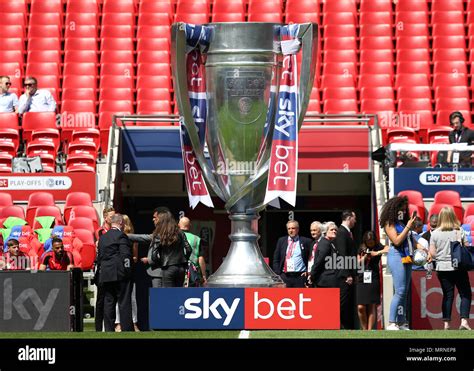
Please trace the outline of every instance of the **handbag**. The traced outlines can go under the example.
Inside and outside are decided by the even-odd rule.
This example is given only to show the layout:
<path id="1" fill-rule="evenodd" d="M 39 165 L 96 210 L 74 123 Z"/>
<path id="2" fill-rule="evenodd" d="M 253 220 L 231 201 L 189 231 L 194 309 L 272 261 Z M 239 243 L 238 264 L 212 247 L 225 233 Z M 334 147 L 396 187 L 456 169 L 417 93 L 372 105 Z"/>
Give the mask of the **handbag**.
<path id="1" fill-rule="evenodd" d="M 458 240 L 450 242 L 452 264 L 455 269 L 464 270 L 474 270 L 474 246 L 463 246 L 462 242 Z"/>

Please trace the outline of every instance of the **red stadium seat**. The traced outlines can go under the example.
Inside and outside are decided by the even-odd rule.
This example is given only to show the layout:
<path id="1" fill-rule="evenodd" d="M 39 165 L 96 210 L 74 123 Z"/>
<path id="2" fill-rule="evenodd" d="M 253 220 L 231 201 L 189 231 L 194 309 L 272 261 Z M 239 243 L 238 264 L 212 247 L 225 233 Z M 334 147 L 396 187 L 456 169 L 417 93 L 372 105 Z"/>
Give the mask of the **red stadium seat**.
<path id="1" fill-rule="evenodd" d="M 321 86 L 322 88 L 331 87 L 355 87 L 354 83 L 354 79 L 353 76 L 348 74 L 344 75 L 332 75 L 328 74 L 322 76 Z"/>
<path id="2" fill-rule="evenodd" d="M 375 74 L 380 75 L 388 75 L 393 76 L 393 67 L 392 63 L 388 62 L 363 62 L 360 66 L 360 74 L 363 75 Z"/>
<path id="3" fill-rule="evenodd" d="M 360 11 L 363 12 L 379 12 L 384 11 L 391 12 L 392 10 L 392 6 L 391 1 L 383 0 L 361 0 L 360 3 Z"/>
<path id="4" fill-rule="evenodd" d="M 85 76 L 97 76 L 98 72 L 98 71 L 97 67 L 95 63 L 87 63 L 89 62 L 77 63 L 72 62 L 68 63 L 64 63 L 64 76 L 76 75 Z M 79 86 L 75 88 L 82 88 Z"/>
<path id="5" fill-rule="evenodd" d="M 393 84 L 393 80 L 391 75 L 387 74 L 366 74 L 362 75 L 362 73 L 359 77 L 359 81 L 358 86 L 360 88 L 372 86 L 390 86 L 390 88 Z"/>
<path id="6" fill-rule="evenodd" d="M 66 163 L 66 169 L 72 166 L 80 165 L 84 165 L 88 166 L 92 168 L 95 168 L 96 162 L 96 156 L 92 155 L 93 154 L 80 153 L 76 153 L 74 154 L 70 154 L 67 156 Z"/>
<path id="7" fill-rule="evenodd" d="M 24 38 L 26 35 L 26 30 L 20 25 L 2 25 L 2 38 Z"/>
<path id="8" fill-rule="evenodd" d="M 365 50 L 361 50 L 360 55 L 360 63 L 372 61 L 375 62 L 393 62 L 393 52 L 391 49 L 379 50 L 371 49 L 367 49 Z"/>
<path id="9" fill-rule="evenodd" d="M 459 193 L 455 191 L 446 190 L 442 190 L 437 192 L 436 193 L 434 199 L 434 203 L 443 203 L 455 206 L 462 208 L 462 204 Z"/>
<path id="10" fill-rule="evenodd" d="M 29 19 L 29 26 L 36 25 L 62 25 L 62 14 L 60 13 L 31 13 Z"/>
<path id="11" fill-rule="evenodd" d="M 354 25 L 356 24 L 356 14 L 349 12 L 331 12 L 329 13 L 324 13 L 323 16 L 323 26 L 333 24 Z"/>
<path id="12" fill-rule="evenodd" d="M 140 13 L 138 19 L 138 26 L 170 26 L 172 22 L 171 21 L 171 14 L 157 13 Z"/>
<path id="13" fill-rule="evenodd" d="M 139 76 L 137 79 L 137 89 L 144 88 L 165 88 L 170 90 L 171 92 L 172 88 L 171 81 L 169 77 L 167 76 Z"/>
<path id="14" fill-rule="evenodd" d="M 394 96 L 394 92 L 392 87 L 364 87 L 360 89 L 360 98 L 361 100 L 366 99 L 388 99 L 393 100 Z"/>
<path id="15" fill-rule="evenodd" d="M 399 11 L 395 13 L 395 27 L 402 27 L 406 24 L 428 24 L 428 12 L 422 11 Z"/>
<path id="16" fill-rule="evenodd" d="M 424 23 L 420 24 L 397 24 L 395 28 L 395 31 L 396 37 L 420 36 L 423 36 L 428 37 L 430 34 L 428 28 L 428 24 Z"/>
<path id="17" fill-rule="evenodd" d="M 100 131 L 94 128 L 83 128 L 85 129 L 80 129 L 72 131 L 71 142 L 89 142 L 94 143 L 97 149 L 99 148 L 100 144 Z"/>
<path id="18" fill-rule="evenodd" d="M 5 25 L 14 25 L 18 26 L 19 24 L 23 29 L 27 28 L 25 27 L 26 25 L 25 14 L 21 13 L 3 13 L 2 11 L 2 26 Z M 4 2 L 3 1 L 2 6 L 6 3 Z"/>
<path id="19" fill-rule="evenodd" d="M 67 3 L 66 12 L 69 13 L 97 13 L 99 12 L 98 1 L 96 0 L 68 0 Z"/>
<path id="20" fill-rule="evenodd" d="M 0 128 L 4 129 L 7 128 L 13 129 L 19 131 L 18 115 L 14 112 L 8 113 L 1 112 L 0 115 Z"/>
<path id="21" fill-rule="evenodd" d="M 13 217 L 17 217 L 21 219 L 25 219 L 25 213 L 24 209 L 20 206 L 14 205 L 10 206 L 7 206 L 0 208 L 0 218 L 5 219 L 11 216 Z"/>
<path id="22" fill-rule="evenodd" d="M 462 98 L 469 99 L 469 90 L 467 86 L 440 86 L 435 88 L 435 99 L 442 98 Z"/>
<path id="23" fill-rule="evenodd" d="M 405 86 L 400 86 L 397 90 L 397 98 L 400 99 L 427 99 L 431 100 L 431 88 L 428 86 L 409 86 L 403 85 Z"/>
<path id="24" fill-rule="evenodd" d="M 2 3 L 2 7 L 1 9 L 3 14 L 16 13 L 20 13 L 26 17 L 27 11 L 27 4 L 26 0 L 18 0 L 13 2 L 11 1 L 7 1 L 3 0 Z"/>
<path id="25" fill-rule="evenodd" d="M 428 36 L 401 36 L 396 38 L 396 48 L 399 49 L 429 49 L 429 41 Z"/>
<path id="26" fill-rule="evenodd" d="M 356 38 L 354 37 L 332 37 L 330 38 L 325 38 L 324 41 L 324 50 L 329 50 L 333 49 L 338 50 L 356 50 L 357 48 Z"/>
<path id="27" fill-rule="evenodd" d="M 464 49 L 466 48 L 466 44 L 464 34 L 462 35 L 437 36 L 433 36 L 433 49 Z"/>
<path id="28" fill-rule="evenodd" d="M 138 26 L 137 31 L 137 39 L 148 38 L 165 38 L 169 40 L 170 40 L 170 27 L 167 25 L 159 25 L 155 26 Z"/>
<path id="29" fill-rule="evenodd" d="M 74 50 L 70 51 L 66 50 L 65 53 L 64 58 L 64 62 L 65 64 L 70 63 L 92 63 L 97 64 L 98 62 L 98 55 L 96 51 L 92 50 Z"/>
<path id="30" fill-rule="evenodd" d="M 348 99 L 357 100 L 357 93 L 355 88 L 353 87 L 347 87 L 341 88 L 337 87 L 333 87 L 331 88 L 324 88 L 323 90 L 323 94 L 322 96 L 323 100 L 332 99 Z"/>
<path id="31" fill-rule="evenodd" d="M 146 63 L 142 63 L 138 65 L 137 74 L 137 76 L 171 76 L 170 65 L 166 63 L 158 64 Z"/>
<path id="32" fill-rule="evenodd" d="M 430 82 L 427 75 L 423 74 L 407 74 L 401 73 L 396 75 L 395 84 L 395 89 L 397 89 L 402 86 L 430 86 Z"/>
<path id="33" fill-rule="evenodd" d="M 82 260 L 82 270 L 88 270 L 93 268 L 96 255 L 96 247 L 94 238 L 94 234 L 89 230 L 79 228 L 75 228 L 74 232 L 76 236 L 83 244 L 81 252 L 80 252 Z"/>
<path id="34" fill-rule="evenodd" d="M 356 30 L 355 26 L 351 25 L 335 25 L 332 24 L 324 26 L 324 38 L 339 37 L 349 37 L 356 38 L 357 36 Z"/>
<path id="35" fill-rule="evenodd" d="M 77 206 L 93 206 L 91 198 L 89 194 L 84 192 L 72 192 L 67 195 L 65 204 L 64 209 L 64 218 L 65 220 L 69 220 L 70 214 L 72 207 Z"/>
<path id="36" fill-rule="evenodd" d="M 69 173 L 76 172 L 82 172 L 80 173 L 86 172 L 91 173 L 95 173 L 96 171 L 95 167 L 90 166 L 83 164 L 72 164 L 66 167 L 66 171 Z"/>
<path id="37" fill-rule="evenodd" d="M 353 99 L 330 99 L 323 101 L 323 111 L 325 114 L 346 113 L 357 113 L 359 110 L 357 105 L 357 101 Z"/>
<path id="38" fill-rule="evenodd" d="M 84 217 L 89 219 L 93 221 L 94 226 L 94 230 L 97 230 L 99 227 L 99 219 L 97 213 L 97 212 L 93 206 L 83 205 L 80 205 L 72 207 L 67 220 L 65 220 L 67 224 L 69 221 L 78 217 Z"/>
<path id="39" fill-rule="evenodd" d="M 59 64 L 61 63 L 61 52 L 58 50 L 36 50 L 32 51 L 28 51 L 27 56 L 27 63 L 40 63 L 51 62 Z"/>
<path id="40" fill-rule="evenodd" d="M 329 50 L 323 52 L 324 58 L 324 63 L 335 62 L 351 62 L 356 64 L 358 61 L 357 52 L 354 50 Z"/>
<path id="41" fill-rule="evenodd" d="M 101 77 L 104 76 L 111 75 L 124 77 L 129 78 L 133 78 L 134 74 L 134 68 L 132 63 L 104 63 L 102 64 L 101 65 Z"/>
<path id="42" fill-rule="evenodd" d="M 427 61 L 414 61 L 408 62 L 404 61 L 406 62 L 398 62 L 396 65 L 397 70 L 397 74 L 421 74 L 430 75 L 430 63 Z"/>
<path id="43" fill-rule="evenodd" d="M 468 217 L 472 217 L 469 219 L 473 219 L 472 216 L 474 216 L 474 203 L 467 205 L 465 212 L 464 219 L 463 223 L 467 224 L 468 222 Z"/>
<path id="44" fill-rule="evenodd" d="M 433 25 L 436 24 L 448 23 L 449 24 L 464 24 L 463 11 L 432 11 L 431 16 L 431 21 Z"/>
<path id="45" fill-rule="evenodd" d="M 164 88 L 144 88 L 142 89 L 137 89 L 137 101 L 142 100 L 154 100 L 152 99 L 161 100 L 170 100 L 170 93 L 168 89 Z"/>
<path id="46" fill-rule="evenodd" d="M 333 74 L 350 75 L 355 79 L 358 74 L 356 64 L 352 62 L 330 62 L 328 63 L 324 63 L 323 66 L 323 75 L 326 74 Z"/>
<path id="47" fill-rule="evenodd" d="M 99 94 L 99 101 L 106 100 L 110 100 L 110 101 L 114 100 L 121 101 L 128 101 L 133 102 L 134 98 L 133 97 L 133 89 L 125 89 L 115 90 L 107 88 L 103 89 L 100 89 Z"/>
<path id="48" fill-rule="evenodd" d="M 130 89 L 134 89 L 134 83 L 133 76 L 119 75 L 102 75 L 100 78 L 100 83 L 99 88 L 102 89 L 111 88 L 115 88 L 122 89 L 120 88 Z"/>
<path id="49" fill-rule="evenodd" d="M 55 202 L 54 198 L 52 194 L 47 192 L 35 192 L 30 195 L 28 201 L 26 216 L 26 221 L 27 219 L 28 224 L 32 225 L 34 216 L 36 212 L 36 208 L 40 206 L 55 206 Z"/>
<path id="50" fill-rule="evenodd" d="M 166 1 L 146 0 L 141 0 L 139 6 L 139 13 L 145 13 L 143 14 L 152 13 L 157 13 L 172 14 L 174 13 L 173 4 L 171 1 Z M 219 1 L 215 1 L 214 7 L 220 3 Z M 232 1 L 232 3 L 234 2 L 236 1 Z"/>
<path id="51" fill-rule="evenodd" d="M 408 199 L 409 203 L 425 208 L 423 197 L 421 193 L 422 192 L 411 190 L 406 190 L 398 193 L 398 196 L 401 197 L 406 196 Z"/>
<path id="52" fill-rule="evenodd" d="M 319 14 L 317 12 L 309 13 L 297 13 L 287 12 L 286 15 L 286 23 L 304 23 L 311 22 L 319 24 L 320 22 L 319 18 Z"/>
<path id="53" fill-rule="evenodd" d="M 28 35 L 28 39 L 37 38 L 47 38 L 60 39 L 61 37 L 61 30 L 59 26 L 57 25 L 34 25 L 29 28 Z"/>
<path id="54" fill-rule="evenodd" d="M 61 108 L 61 113 L 68 112 L 88 112 L 95 113 L 96 110 L 95 101 L 91 100 L 63 100 Z"/>
<path id="55" fill-rule="evenodd" d="M 428 49 L 397 49 L 396 54 L 396 61 L 399 62 L 425 61 L 428 62 L 431 60 L 430 54 Z"/>
<path id="56" fill-rule="evenodd" d="M 360 35 L 360 37 L 376 37 L 380 36 L 384 37 L 388 36 L 392 37 L 392 29 L 391 24 L 361 24 L 359 29 Z"/>
<path id="57" fill-rule="evenodd" d="M 137 103 L 137 114 L 170 114 L 172 113 L 170 101 L 147 100 L 139 100 Z"/>
<path id="58" fill-rule="evenodd" d="M 356 1 L 352 0 L 341 0 L 336 2 L 332 1 L 323 1 L 323 13 L 331 12 L 332 13 L 346 12 L 350 12 L 356 16 L 357 12 Z"/>
<path id="59" fill-rule="evenodd" d="M 91 219 L 84 217 L 77 217 L 73 219 L 69 219 L 68 225 L 74 228 L 74 230 L 79 229 L 84 229 L 89 231 L 93 233 L 95 231 L 93 222 Z"/>
<path id="60" fill-rule="evenodd" d="M 19 51 L 24 52 L 25 48 L 24 39 L 22 38 L 4 38 L 6 39 L 1 39 L 4 50 L 9 51 Z"/>
<path id="61" fill-rule="evenodd" d="M 93 13 L 67 13 L 66 15 L 66 19 L 65 24 L 66 28 L 70 27 L 83 26 L 93 26 L 97 27 L 98 26 L 99 18 L 98 13 L 97 13 L 91 12 Z"/>
<path id="62" fill-rule="evenodd" d="M 0 192 L 0 207 L 11 206 L 13 206 L 13 202 L 11 194 L 6 192 L 2 192 L 1 194 Z"/>
<path id="63" fill-rule="evenodd" d="M 78 38 L 87 38 L 85 39 L 93 38 L 97 39 L 98 35 L 97 25 L 76 25 L 73 27 L 66 27 L 65 30 L 65 36 L 64 34 L 65 39 Z"/>
<path id="64" fill-rule="evenodd" d="M 29 63 L 26 67 L 26 71 L 25 75 L 27 76 L 50 75 L 57 75 L 58 77 L 60 70 L 60 66 L 56 63 Z M 40 83 L 40 86 L 43 87 L 43 83 Z"/>
<path id="65" fill-rule="evenodd" d="M 56 129 L 56 114 L 53 112 L 28 112 L 23 115 L 22 130 L 23 128 L 23 138 L 27 141 L 31 140 L 31 134 L 33 130 L 48 128 Z"/>
<path id="66" fill-rule="evenodd" d="M 381 112 L 395 112 L 395 104 L 393 98 L 391 99 L 361 99 L 361 112 L 366 113 L 373 113 L 375 114 Z"/>
<path id="67" fill-rule="evenodd" d="M 466 59 L 466 53 L 464 48 L 457 48 L 449 49 L 443 48 L 433 49 L 433 60 L 434 62 L 441 61 L 465 61 Z"/>
<path id="68" fill-rule="evenodd" d="M 442 86 L 467 86 L 467 75 L 462 74 L 444 73 L 438 73 L 433 75 L 433 88 L 437 89 L 435 88 Z"/>
<path id="69" fill-rule="evenodd" d="M 175 22 L 182 22 L 198 24 L 209 23 L 209 19 L 210 17 L 208 13 L 176 13 L 175 18 Z M 250 21 L 250 17 L 249 15 L 249 19 Z"/>
<path id="70" fill-rule="evenodd" d="M 13 157 L 16 157 L 18 148 L 19 147 L 15 145 L 13 141 L 5 140 L 0 140 L 0 153 L 2 154 L 6 153 Z M 0 130 L 0 139 L 4 139 L 1 136 L 2 134 Z M 14 130 L 12 129 L 6 129 L 9 130 Z"/>
<path id="71" fill-rule="evenodd" d="M 133 51 L 131 50 L 105 50 L 101 52 L 101 57 L 100 62 L 101 64 L 106 63 L 134 63 L 134 58 Z"/>
<path id="72" fill-rule="evenodd" d="M 46 1 L 42 0 L 31 0 L 31 7 L 30 12 L 33 13 L 55 13 L 62 14 L 63 11 L 62 0 L 50 0 Z"/>
<path id="73" fill-rule="evenodd" d="M 377 37 L 361 37 L 360 42 L 360 48 L 361 50 L 372 49 L 382 50 L 387 49 L 393 49 L 392 37 L 390 36 L 379 36 Z"/>
<path id="74" fill-rule="evenodd" d="M 53 205 L 51 206 L 39 206 L 37 207 L 35 212 L 33 221 L 31 225 L 32 225 L 33 230 L 39 229 L 42 228 L 41 224 L 35 219 L 38 217 L 47 216 L 51 216 L 55 218 L 54 225 L 63 225 L 62 214 L 61 216 L 61 211 L 58 206 Z"/>
<path id="75" fill-rule="evenodd" d="M 462 23 L 460 24 L 441 23 L 443 24 L 434 24 L 433 27 L 432 31 L 433 37 L 459 36 L 465 37 L 464 25 Z M 451 46 L 454 47 L 456 46 Z"/>
<path id="76" fill-rule="evenodd" d="M 95 89 L 90 88 L 80 89 L 82 88 L 75 89 L 77 88 L 68 88 L 63 90 L 62 95 L 63 100 L 91 100 L 95 101 L 96 99 L 96 94 Z"/>
<path id="77" fill-rule="evenodd" d="M 135 25 L 135 17 L 133 13 L 103 13 L 102 16 L 102 26 L 107 25 Z"/>
<path id="78" fill-rule="evenodd" d="M 133 39 L 131 38 L 123 38 L 114 37 L 110 38 L 105 38 L 101 39 L 101 45 L 100 50 L 103 51 L 122 51 L 120 50 L 129 51 L 133 51 L 134 49 Z"/>
<path id="79" fill-rule="evenodd" d="M 60 134 L 58 129 L 43 129 L 39 130 L 33 130 L 31 134 L 31 143 L 45 141 L 53 144 L 55 152 L 57 152 L 59 148 L 60 142 Z"/>
<path id="80" fill-rule="evenodd" d="M 97 80 L 95 76 L 93 75 L 65 75 L 63 81 L 62 89 L 63 88 L 64 89 L 71 88 L 71 89 L 80 87 L 81 88 L 90 89 L 94 89 L 94 91 L 97 87 Z"/>
<path id="81" fill-rule="evenodd" d="M 142 39 L 138 39 L 137 46 L 137 51 L 152 50 L 170 50 L 170 46 L 169 39 L 167 38 L 159 38 L 153 39 L 149 38 L 146 38 Z"/>
<path id="82" fill-rule="evenodd" d="M 133 112 L 133 104 L 131 100 L 101 100 L 99 104 L 99 112 L 105 112 L 109 111 L 112 112 L 114 111 L 119 112 L 126 112 L 128 111 Z"/>
<path id="83" fill-rule="evenodd" d="M 398 106 L 399 110 L 404 111 L 427 111 L 432 110 L 431 101 L 430 99 L 421 98 L 409 99 L 408 99 L 403 98 L 398 100 Z"/>
<path id="84" fill-rule="evenodd" d="M 80 141 L 76 142 L 72 141 L 68 144 L 67 152 L 68 156 L 71 155 L 76 155 L 87 154 L 91 155 L 95 158 L 97 158 L 98 150 L 94 142 L 86 141 Z"/>
<path id="85" fill-rule="evenodd" d="M 456 111 L 454 110 L 469 111 L 470 109 L 470 103 L 468 98 L 437 98 L 435 101 L 435 109 L 436 111 L 443 110 L 449 110 Z"/>
<path id="86" fill-rule="evenodd" d="M 97 39 L 95 38 L 79 38 L 75 37 L 73 38 L 66 38 L 65 41 L 65 49 L 66 51 L 75 50 L 92 50 L 96 52 L 97 52 L 98 48 Z"/>
<path id="87" fill-rule="evenodd" d="M 137 9 L 136 9 L 134 0 L 104 0 L 103 5 L 103 13 L 135 13 Z"/>
<path id="88" fill-rule="evenodd" d="M 133 38 L 134 36 L 134 30 L 132 26 L 130 25 L 104 25 L 101 29 L 101 38 Z"/>

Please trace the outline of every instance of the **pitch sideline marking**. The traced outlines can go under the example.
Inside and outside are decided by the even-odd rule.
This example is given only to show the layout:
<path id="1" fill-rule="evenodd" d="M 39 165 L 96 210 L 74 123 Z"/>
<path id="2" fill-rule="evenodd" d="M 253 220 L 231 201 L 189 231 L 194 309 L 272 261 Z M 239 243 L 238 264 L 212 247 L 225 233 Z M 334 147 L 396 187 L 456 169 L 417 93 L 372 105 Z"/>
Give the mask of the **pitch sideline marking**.
<path id="1" fill-rule="evenodd" d="M 245 330 L 241 330 L 238 337 L 240 339 L 248 339 L 250 336 L 250 331 Z"/>

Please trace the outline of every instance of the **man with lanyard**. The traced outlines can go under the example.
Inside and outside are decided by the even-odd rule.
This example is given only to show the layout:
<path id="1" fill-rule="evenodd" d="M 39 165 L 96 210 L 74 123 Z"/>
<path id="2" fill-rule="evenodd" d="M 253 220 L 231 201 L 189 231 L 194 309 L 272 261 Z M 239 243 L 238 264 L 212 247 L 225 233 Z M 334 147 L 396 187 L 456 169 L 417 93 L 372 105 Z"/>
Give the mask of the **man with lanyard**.
<path id="1" fill-rule="evenodd" d="M 461 112 L 455 111 L 450 114 L 450 125 L 454 129 L 449 134 L 449 144 L 463 143 L 467 143 L 467 145 L 474 145 L 474 131 L 471 130 L 463 126 L 465 120 Z M 461 167 L 471 167 L 471 159 L 472 151 L 465 151 L 461 152 L 455 151 L 449 151 L 448 154 L 447 162 L 455 166 L 459 165 Z"/>
<path id="2" fill-rule="evenodd" d="M 311 236 L 313 239 L 313 245 L 312 245 L 308 261 L 308 277 L 307 287 L 311 287 L 312 285 L 310 273 L 315 260 L 315 258 L 319 242 L 322 237 L 322 225 L 319 221 L 315 221 L 311 223 L 310 228 L 310 232 Z"/>
<path id="3" fill-rule="evenodd" d="M 287 287 L 291 287 L 304 288 L 306 283 L 307 271 L 309 255 L 313 244 L 311 239 L 304 237 L 298 235 L 299 231 L 299 224 L 296 220 L 292 220 L 287 223 L 288 235 L 280 238 L 277 243 L 273 261 L 273 269 L 275 273 L 280 275 Z"/>
<path id="4" fill-rule="evenodd" d="M 189 259 L 189 263 L 187 275 L 188 287 L 198 287 L 203 285 L 207 282 L 206 275 L 206 266 L 205 259 L 202 253 L 201 249 L 200 238 L 197 236 L 189 232 L 191 225 L 190 219 L 186 217 L 182 217 L 179 221 L 179 227 L 184 233 L 192 249 L 191 255 Z"/>
<path id="5" fill-rule="evenodd" d="M 63 242 L 60 238 L 54 237 L 52 240 L 52 250 L 44 255 L 43 260 L 39 268 L 40 271 L 51 270 L 71 270 L 74 266 L 72 255 L 64 250 Z"/>

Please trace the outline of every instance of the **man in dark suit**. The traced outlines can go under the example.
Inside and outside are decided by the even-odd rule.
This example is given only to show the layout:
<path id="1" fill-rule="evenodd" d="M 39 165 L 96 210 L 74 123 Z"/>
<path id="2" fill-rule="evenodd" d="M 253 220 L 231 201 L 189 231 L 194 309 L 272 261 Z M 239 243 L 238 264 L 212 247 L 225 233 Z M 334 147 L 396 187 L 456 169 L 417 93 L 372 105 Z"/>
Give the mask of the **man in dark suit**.
<path id="1" fill-rule="evenodd" d="M 288 235 L 283 237 L 278 240 L 273 260 L 273 269 L 276 274 L 280 275 L 287 287 L 293 287 L 304 288 L 305 286 L 307 276 L 308 260 L 312 245 L 312 240 L 308 238 L 299 236 L 299 223 L 294 220 L 287 222 L 287 227 Z"/>
<path id="2" fill-rule="evenodd" d="M 455 111 L 450 114 L 450 126 L 454 128 L 449 134 L 449 144 L 460 143 L 466 143 L 469 145 L 474 145 L 474 132 L 468 128 L 464 127 L 463 124 L 465 120 L 461 112 Z M 472 151 L 465 151 L 461 152 L 453 151 L 448 151 L 448 158 L 447 162 L 453 164 L 458 164 L 462 167 L 471 167 L 471 159 Z"/>
<path id="3" fill-rule="evenodd" d="M 430 229 L 421 235 L 422 239 L 423 238 L 430 243 L 431 236 L 431 232 L 435 230 L 437 228 L 438 220 L 438 214 L 432 214 L 429 219 Z"/>
<path id="4" fill-rule="evenodd" d="M 353 266 L 347 266 L 339 272 L 340 284 L 340 305 L 341 309 L 340 313 L 341 319 L 341 327 L 345 329 L 354 329 L 354 286 L 355 282 L 354 281 L 357 276 L 356 269 L 356 264 Z M 356 222 L 356 214 L 351 210 L 344 210 L 341 217 L 342 221 L 341 226 L 339 227 L 335 241 L 336 248 L 338 252 L 338 255 L 344 257 L 344 262 L 357 262 L 357 248 L 351 230 L 354 226 Z M 346 257 L 353 257 L 350 259 L 346 259 Z"/>
<path id="5" fill-rule="evenodd" d="M 131 299 L 132 284 L 131 280 L 132 274 L 132 251 L 130 242 L 127 236 L 122 232 L 124 223 L 123 218 L 121 214 L 114 214 L 111 219 L 111 229 L 100 237 L 98 245 L 98 256 L 97 261 L 100 268 L 100 284 L 103 284 L 105 294 L 104 303 L 104 323 L 105 331 L 115 331 L 115 309 L 118 301 L 121 326 L 122 331 L 134 331 L 132 318 Z"/>

